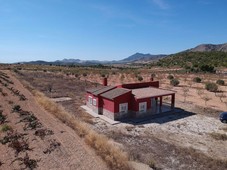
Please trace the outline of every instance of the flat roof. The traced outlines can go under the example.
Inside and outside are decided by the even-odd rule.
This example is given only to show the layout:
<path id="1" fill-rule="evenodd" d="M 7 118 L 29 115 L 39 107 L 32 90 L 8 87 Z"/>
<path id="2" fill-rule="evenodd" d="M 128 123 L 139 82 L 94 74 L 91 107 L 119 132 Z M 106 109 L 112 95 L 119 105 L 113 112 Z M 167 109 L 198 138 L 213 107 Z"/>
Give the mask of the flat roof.
<path id="1" fill-rule="evenodd" d="M 144 88 L 134 89 L 133 88 L 132 93 L 137 99 L 146 98 L 152 97 L 165 96 L 173 94 L 175 94 L 175 92 L 168 90 L 158 88 L 150 87 L 146 87 L 148 88 Z"/>
<path id="2" fill-rule="evenodd" d="M 92 93 L 94 95 L 98 95 L 108 91 L 115 88 L 114 86 L 102 86 L 100 87 L 88 89 L 85 91 Z"/>
<path id="3" fill-rule="evenodd" d="M 101 95 L 101 96 L 106 98 L 112 100 L 115 98 L 127 93 L 131 91 L 131 90 L 123 88 L 116 88 L 114 89 L 113 89 L 109 91 L 102 94 Z"/>

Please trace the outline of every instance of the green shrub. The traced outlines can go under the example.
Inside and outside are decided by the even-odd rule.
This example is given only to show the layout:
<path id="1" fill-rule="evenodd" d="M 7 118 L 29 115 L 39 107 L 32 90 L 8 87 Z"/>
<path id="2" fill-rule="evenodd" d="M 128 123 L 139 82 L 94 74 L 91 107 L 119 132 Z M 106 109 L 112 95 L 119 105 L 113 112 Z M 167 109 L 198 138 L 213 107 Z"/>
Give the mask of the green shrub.
<path id="1" fill-rule="evenodd" d="M 12 127 L 6 124 L 5 124 L 1 127 L 1 131 L 4 132 L 11 130 L 12 130 Z"/>
<path id="2" fill-rule="evenodd" d="M 3 124 L 5 122 L 6 118 L 6 116 L 1 113 L 4 111 L 0 110 L 0 124 Z"/>
<path id="3" fill-rule="evenodd" d="M 155 161 L 154 160 L 150 160 L 148 163 L 149 167 L 153 169 L 157 169 L 156 164 L 155 166 Z"/>
<path id="4" fill-rule="evenodd" d="M 170 80 L 174 79 L 174 76 L 173 75 L 169 75 L 166 77 Z"/>
<path id="5" fill-rule="evenodd" d="M 155 72 L 154 74 L 153 72 L 151 75 L 151 78 L 155 78 L 156 76 Z"/>
<path id="6" fill-rule="evenodd" d="M 138 76 L 138 80 L 141 81 L 143 80 L 143 77 L 142 76 Z"/>
<path id="7" fill-rule="evenodd" d="M 19 105 L 14 105 L 12 109 L 12 112 L 19 112 L 21 110 L 21 106 Z"/>
<path id="8" fill-rule="evenodd" d="M 192 79 L 194 80 L 193 81 L 197 83 L 201 83 L 202 79 L 200 77 L 196 77 Z"/>
<path id="9" fill-rule="evenodd" d="M 180 81 L 179 83 L 179 80 L 175 79 L 172 79 L 170 82 L 171 85 L 175 86 L 179 85 Z"/>
<path id="10" fill-rule="evenodd" d="M 218 90 L 218 86 L 214 83 L 209 83 L 211 82 L 205 84 L 205 89 L 211 92 L 216 92 Z"/>
<path id="11" fill-rule="evenodd" d="M 101 78 L 102 76 L 103 78 L 106 77 L 105 74 L 101 74 Z"/>
<path id="12" fill-rule="evenodd" d="M 220 79 L 216 81 L 216 84 L 224 86 L 225 85 L 225 81 Z"/>

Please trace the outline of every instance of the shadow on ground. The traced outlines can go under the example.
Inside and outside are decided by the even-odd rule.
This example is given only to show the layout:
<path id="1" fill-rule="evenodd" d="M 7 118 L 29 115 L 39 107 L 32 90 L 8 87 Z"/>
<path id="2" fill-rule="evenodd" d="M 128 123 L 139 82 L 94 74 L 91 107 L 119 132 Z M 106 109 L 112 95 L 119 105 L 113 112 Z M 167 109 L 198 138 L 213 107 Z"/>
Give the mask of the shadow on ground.
<path id="1" fill-rule="evenodd" d="M 174 108 L 176 109 L 173 111 L 168 112 L 154 115 L 147 117 L 143 118 L 139 118 L 125 119 L 119 122 L 126 123 L 134 125 L 141 125 L 153 123 L 163 124 L 166 123 L 180 119 L 182 119 L 191 116 L 196 115 L 195 113 L 186 111 L 182 109 L 178 108 Z"/>

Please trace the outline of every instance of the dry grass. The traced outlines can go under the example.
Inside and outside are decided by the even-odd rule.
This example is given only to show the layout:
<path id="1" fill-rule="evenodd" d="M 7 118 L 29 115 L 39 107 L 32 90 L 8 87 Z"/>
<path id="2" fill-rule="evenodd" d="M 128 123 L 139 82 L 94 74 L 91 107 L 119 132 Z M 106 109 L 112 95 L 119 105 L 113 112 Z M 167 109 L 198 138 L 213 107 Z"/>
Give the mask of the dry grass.
<path id="1" fill-rule="evenodd" d="M 222 130 L 226 132 L 227 132 L 227 127 L 223 127 Z"/>
<path id="2" fill-rule="evenodd" d="M 192 148 L 182 148 L 180 149 L 178 154 L 180 155 L 185 154 L 187 155 L 196 162 L 199 162 L 201 166 L 202 165 L 204 169 L 214 170 L 221 169 L 227 169 L 227 162 L 226 158 L 225 160 L 216 159 L 212 157 L 212 158 L 207 156 L 204 154 L 199 152 Z"/>
<path id="3" fill-rule="evenodd" d="M 64 123 L 66 124 L 73 129 L 79 134 L 79 136 L 85 139 L 85 142 L 93 148 L 94 148 L 97 154 L 102 157 L 103 160 L 106 161 L 107 165 L 112 169 L 122 169 L 124 170 L 131 169 L 128 163 L 129 159 L 128 160 L 128 155 L 119 148 L 111 143 L 111 142 L 108 138 L 103 135 L 99 134 L 93 130 L 90 129 L 87 125 L 87 124 L 78 120 L 72 115 L 70 113 L 66 112 L 62 106 L 58 105 L 45 96 L 44 94 L 35 90 L 30 86 L 28 84 L 24 85 L 30 90 L 35 97 L 38 103 L 47 111 L 52 114 Z"/>
<path id="4" fill-rule="evenodd" d="M 215 139 L 218 140 L 226 141 L 227 139 L 227 135 L 225 134 L 218 133 L 212 132 L 214 133 L 210 133 L 210 136 Z"/>

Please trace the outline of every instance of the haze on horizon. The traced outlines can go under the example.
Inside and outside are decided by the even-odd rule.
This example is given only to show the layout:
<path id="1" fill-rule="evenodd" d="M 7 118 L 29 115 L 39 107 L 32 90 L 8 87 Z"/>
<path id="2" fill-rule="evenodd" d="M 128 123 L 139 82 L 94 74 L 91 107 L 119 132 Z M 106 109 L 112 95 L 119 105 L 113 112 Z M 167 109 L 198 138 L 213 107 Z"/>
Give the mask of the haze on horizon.
<path id="1" fill-rule="evenodd" d="M 156 54 L 169 54 L 174 53 L 205 43 L 219 44 L 227 42 L 227 24 L 226 20 L 227 16 L 226 5 L 227 7 L 227 1 L 223 0 L 193 0 L 189 1 L 167 0 L 95 0 L 97 1 L 89 0 L 84 1 L 80 0 L 38 0 L 34 1 L 28 0 L 0 0 L 0 63 L 10 63 L 14 62 L 38 60 L 52 61 L 70 58 L 85 60 L 119 60 L 129 56 L 137 52 Z"/>

